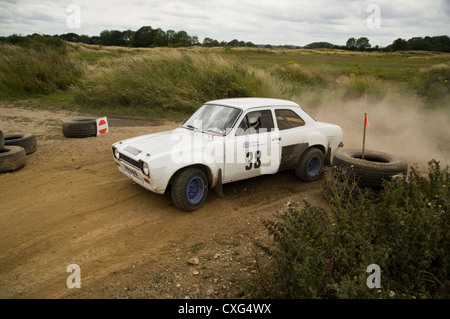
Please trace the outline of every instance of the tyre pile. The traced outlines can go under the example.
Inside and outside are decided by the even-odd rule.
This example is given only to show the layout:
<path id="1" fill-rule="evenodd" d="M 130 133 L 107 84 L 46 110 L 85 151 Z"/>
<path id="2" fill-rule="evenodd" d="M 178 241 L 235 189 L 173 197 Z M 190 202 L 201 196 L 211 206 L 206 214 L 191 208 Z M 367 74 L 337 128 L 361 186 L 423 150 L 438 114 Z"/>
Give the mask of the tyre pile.
<path id="1" fill-rule="evenodd" d="M 0 173 L 6 173 L 18 170 L 26 166 L 27 162 L 27 155 L 34 153 L 37 149 L 37 141 L 35 135 L 31 133 L 16 133 L 4 134 L 0 129 Z M 64 137 L 73 138 L 78 138 L 93 137 L 97 136 L 97 117 L 81 117 L 67 120 L 62 123 L 62 129 Z"/>
<path id="2" fill-rule="evenodd" d="M 37 149 L 37 141 L 35 135 L 31 133 L 17 133 L 5 134 L 0 130 L 0 173 L 5 173 L 15 171 L 20 169 L 26 166 L 27 162 L 27 155 L 34 153 Z"/>

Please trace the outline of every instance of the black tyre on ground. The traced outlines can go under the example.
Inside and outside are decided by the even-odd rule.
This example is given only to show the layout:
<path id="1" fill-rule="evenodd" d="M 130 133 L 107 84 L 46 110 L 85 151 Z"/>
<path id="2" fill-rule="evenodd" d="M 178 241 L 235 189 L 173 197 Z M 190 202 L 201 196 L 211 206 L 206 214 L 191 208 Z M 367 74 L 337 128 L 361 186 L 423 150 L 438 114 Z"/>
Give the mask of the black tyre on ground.
<path id="1" fill-rule="evenodd" d="M 296 176 L 303 181 L 307 182 L 311 182 L 317 180 L 321 173 L 323 168 L 324 159 L 324 155 L 321 150 L 313 147 L 308 149 L 303 153 L 295 170 Z"/>
<path id="2" fill-rule="evenodd" d="M 352 149 L 348 150 L 342 150 L 336 153 L 334 156 L 332 165 L 351 169 L 354 173 L 360 187 L 365 187 L 377 190 L 382 188 L 383 180 L 391 180 L 395 176 L 402 176 L 406 178 L 408 169 L 408 165 L 404 160 L 397 156 L 377 151 L 366 150 L 364 154 L 364 159 L 362 159 L 362 150 Z"/>
<path id="3" fill-rule="evenodd" d="M 37 140 L 34 134 L 30 133 L 12 133 L 10 134 L 5 134 L 4 136 L 5 146 L 19 146 L 25 149 L 26 155 L 34 153 L 37 149 Z"/>
<path id="4" fill-rule="evenodd" d="M 0 152 L 0 173 L 12 172 L 13 171 L 18 170 L 22 168 L 27 164 L 27 160 L 26 153 L 24 148 L 19 146 L 5 146 Z"/>
<path id="5" fill-rule="evenodd" d="M 208 190 L 208 180 L 204 172 L 200 169 L 192 167 L 184 169 L 176 174 L 172 183 L 171 194 L 172 200 L 176 207 L 185 211 L 192 211 L 198 209 L 203 203 L 206 198 Z"/>
<path id="6" fill-rule="evenodd" d="M 4 147 L 4 136 L 2 131 L 0 129 L 0 152 Z"/>
<path id="7" fill-rule="evenodd" d="M 81 117 L 67 120 L 63 122 L 62 127 L 63 133 L 65 137 L 76 138 L 94 137 L 97 136 L 97 124 L 96 122 L 97 118 L 93 117 Z"/>

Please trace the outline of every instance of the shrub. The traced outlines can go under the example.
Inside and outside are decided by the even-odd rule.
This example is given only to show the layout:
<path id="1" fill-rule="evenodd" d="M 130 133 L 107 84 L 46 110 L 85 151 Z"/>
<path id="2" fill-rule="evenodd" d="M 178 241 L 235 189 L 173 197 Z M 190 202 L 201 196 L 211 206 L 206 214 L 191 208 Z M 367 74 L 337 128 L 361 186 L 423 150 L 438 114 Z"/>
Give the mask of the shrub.
<path id="1" fill-rule="evenodd" d="M 402 179 L 386 182 L 383 190 L 376 194 L 358 189 L 350 173 L 333 171 L 325 180 L 324 191 L 331 204 L 329 211 L 306 204 L 301 208 L 295 204 L 291 204 L 278 214 L 276 220 L 263 222 L 273 239 L 274 247 L 260 247 L 274 259 L 269 267 L 260 271 L 261 280 L 253 287 L 256 297 L 268 298 L 450 298 L 450 292 L 450 215 L 449 168 L 441 169 L 438 162 L 433 160 L 429 164 L 428 178 L 423 177 L 415 166 L 411 168 L 408 180 Z M 371 264 L 378 264 L 381 269 L 381 289 L 368 289 L 366 268 Z"/>

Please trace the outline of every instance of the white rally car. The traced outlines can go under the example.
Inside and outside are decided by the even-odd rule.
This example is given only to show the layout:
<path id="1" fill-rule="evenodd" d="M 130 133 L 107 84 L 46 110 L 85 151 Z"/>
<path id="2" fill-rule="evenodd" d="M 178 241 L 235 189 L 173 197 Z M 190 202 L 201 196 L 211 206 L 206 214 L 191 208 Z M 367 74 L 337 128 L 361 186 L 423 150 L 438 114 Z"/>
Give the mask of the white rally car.
<path id="1" fill-rule="evenodd" d="M 170 187 L 173 203 L 182 210 L 191 211 L 200 207 L 205 200 L 209 188 L 214 188 L 222 195 L 222 184 L 250 178 L 265 174 L 273 174 L 282 170 L 293 169 L 300 179 L 307 182 L 316 180 L 321 172 L 324 165 L 331 165 L 331 156 L 342 144 L 343 132 L 339 126 L 315 121 L 296 103 L 284 100 L 263 98 L 236 98 L 210 101 L 201 106 L 183 125 L 171 131 L 140 136 L 124 140 L 112 145 L 113 157 L 120 171 L 136 183 L 153 192 L 163 194 Z"/>

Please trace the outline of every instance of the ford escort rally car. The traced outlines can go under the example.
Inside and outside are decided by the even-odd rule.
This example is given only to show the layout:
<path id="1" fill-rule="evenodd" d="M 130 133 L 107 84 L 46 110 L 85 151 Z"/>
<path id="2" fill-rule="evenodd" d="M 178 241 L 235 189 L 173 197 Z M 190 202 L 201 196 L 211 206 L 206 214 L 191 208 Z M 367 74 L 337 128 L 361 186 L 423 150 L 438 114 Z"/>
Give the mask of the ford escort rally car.
<path id="1" fill-rule="evenodd" d="M 140 136 L 120 141 L 112 145 L 113 157 L 120 171 L 136 183 L 153 192 L 163 194 L 170 188 L 173 203 L 181 210 L 190 211 L 196 210 L 203 204 L 209 189 L 213 188 L 223 196 L 222 188 L 223 184 L 290 169 L 294 170 L 300 181 L 311 182 L 318 178 L 324 165 L 331 165 L 331 156 L 342 144 L 343 132 L 339 126 L 316 121 L 297 104 L 286 100 L 263 98 L 234 98 L 210 101 L 201 106 L 192 116 L 179 127 L 170 131 Z"/>

